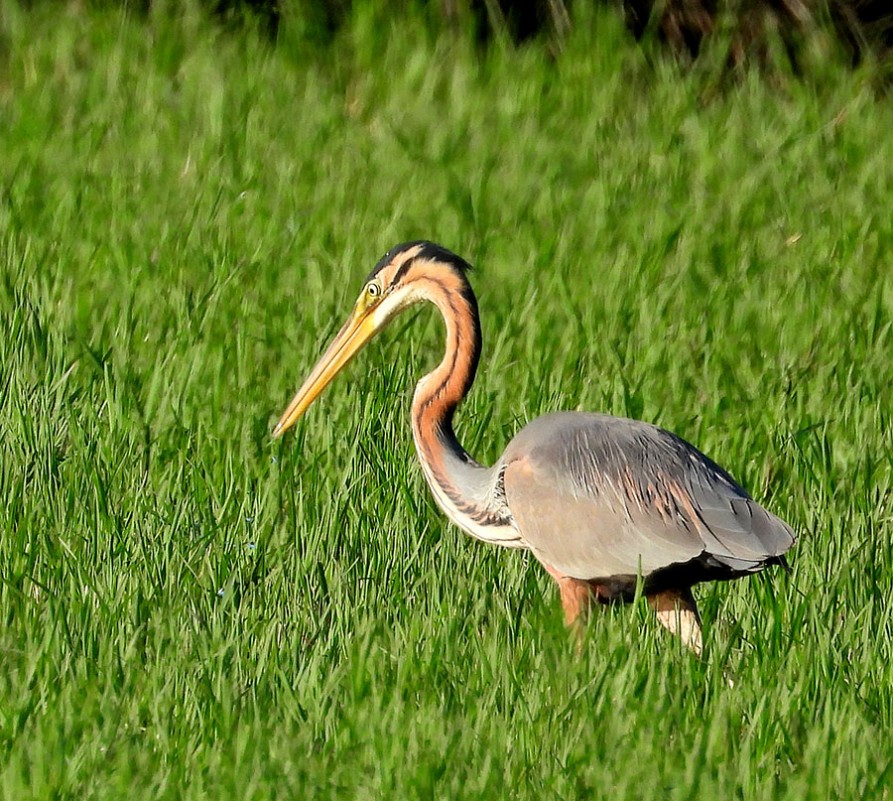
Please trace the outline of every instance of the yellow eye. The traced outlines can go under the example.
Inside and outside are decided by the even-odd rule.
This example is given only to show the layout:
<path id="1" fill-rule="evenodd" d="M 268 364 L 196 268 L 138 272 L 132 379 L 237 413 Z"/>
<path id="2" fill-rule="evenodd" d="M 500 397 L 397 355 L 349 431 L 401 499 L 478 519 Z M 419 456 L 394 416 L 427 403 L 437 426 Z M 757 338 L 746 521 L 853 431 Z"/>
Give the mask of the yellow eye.
<path id="1" fill-rule="evenodd" d="M 367 294 L 370 299 L 374 299 L 378 298 L 381 294 L 381 286 L 376 282 L 370 282 L 367 286 L 366 290 Z"/>

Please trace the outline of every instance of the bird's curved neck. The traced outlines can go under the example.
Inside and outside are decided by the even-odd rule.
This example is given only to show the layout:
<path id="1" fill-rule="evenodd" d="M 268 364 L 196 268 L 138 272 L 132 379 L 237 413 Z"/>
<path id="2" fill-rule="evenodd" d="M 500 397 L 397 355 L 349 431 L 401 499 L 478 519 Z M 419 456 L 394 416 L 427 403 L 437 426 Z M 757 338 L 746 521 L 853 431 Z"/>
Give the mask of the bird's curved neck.
<path id="1" fill-rule="evenodd" d="M 477 368 L 481 347 L 481 330 L 475 296 L 463 275 L 453 275 L 421 280 L 420 294 L 439 308 L 446 326 L 446 347 L 444 357 L 436 369 L 421 379 L 416 388 L 412 410 L 413 437 L 425 477 L 438 503 L 452 521 L 472 536 L 509 547 L 521 547 L 518 535 L 498 503 L 499 470 L 487 469 L 476 462 L 459 443 L 452 426 L 455 409 L 471 388 Z"/>
<path id="2" fill-rule="evenodd" d="M 476 299 L 464 276 L 452 275 L 447 278 L 426 278 L 421 288 L 423 295 L 439 309 L 446 325 L 446 347 L 444 357 L 436 369 L 421 379 L 416 388 L 412 410 L 413 432 L 420 459 L 434 466 L 445 459 L 456 459 L 466 464 L 478 466 L 456 439 L 452 424 L 455 410 L 472 386 L 480 355 L 482 339 Z"/>

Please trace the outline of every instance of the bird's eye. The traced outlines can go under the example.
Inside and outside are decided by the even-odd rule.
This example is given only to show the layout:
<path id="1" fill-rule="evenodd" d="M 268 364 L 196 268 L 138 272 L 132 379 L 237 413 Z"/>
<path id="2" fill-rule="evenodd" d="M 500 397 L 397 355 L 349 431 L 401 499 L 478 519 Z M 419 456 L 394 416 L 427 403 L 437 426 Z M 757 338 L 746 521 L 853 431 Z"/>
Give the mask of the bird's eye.
<path id="1" fill-rule="evenodd" d="M 367 293 L 370 298 L 378 298 L 381 293 L 381 287 L 378 283 L 372 282 L 367 285 Z"/>

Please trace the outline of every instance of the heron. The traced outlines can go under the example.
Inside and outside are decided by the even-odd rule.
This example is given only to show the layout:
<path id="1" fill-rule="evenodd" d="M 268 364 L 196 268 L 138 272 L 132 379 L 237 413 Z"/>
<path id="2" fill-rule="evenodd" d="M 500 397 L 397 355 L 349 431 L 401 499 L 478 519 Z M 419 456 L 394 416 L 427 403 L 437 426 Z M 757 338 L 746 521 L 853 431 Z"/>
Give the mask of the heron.
<path id="1" fill-rule="evenodd" d="M 786 566 L 784 555 L 796 540 L 792 527 L 757 503 L 726 471 L 682 438 L 649 423 L 599 413 L 557 412 L 534 419 L 517 433 L 491 468 L 478 463 L 459 443 L 453 425 L 455 411 L 473 385 L 483 344 L 477 300 L 469 281 L 470 263 L 441 245 L 419 239 L 389 249 L 370 273 L 348 318 L 275 425 L 274 438 L 288 430 L 356 354 L 401 311 L 427 300 L 439 310 L 446 328 L 446 352 L 437 367 L 418 381 L 411 406 L 412 435 L 424 477 L 439 507 L 454 524 L 474 538 L 506 548 L 528 549 L 557 583 L 566 624 L 579 632 L 582 616 L 593 603 L 629 602 L 644 594 L 661 624 L 699 655 L 702 650 L 701 622 L 691 588 L 700 582 L 735 579 L 774 565 Z"/>

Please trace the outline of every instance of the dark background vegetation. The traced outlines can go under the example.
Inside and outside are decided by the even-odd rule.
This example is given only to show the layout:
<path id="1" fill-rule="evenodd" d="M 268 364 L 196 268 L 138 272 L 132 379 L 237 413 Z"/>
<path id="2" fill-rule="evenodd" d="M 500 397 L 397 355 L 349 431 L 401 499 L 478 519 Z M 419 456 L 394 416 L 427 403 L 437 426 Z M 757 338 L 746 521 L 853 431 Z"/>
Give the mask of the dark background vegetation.
<path id="1" fill-rule="evenodd" d="M 629 31 L 638 40 L 653 39 L 684 59 L 696 59 L 709 41 L 718 39 L 726 52 L 728 67 L 738 67 L 755 60 L 763 67 L 782 57 L 795 72 L 800 72 L 803 46 L 817 38 L 830 37 L 842 48 L 854 66 L 868 59 L 886 61 L 893 49 L 893 14 L 889 0 L 668 0 L 589 0 L 588 4 L 612 6 L 622 15 Z M 481 44 L 498 38 L 520 43 L 541 36 L 550 37 L 558 46 L 574 22 L 574 4 L 568 0 L 431 0 L 419 3 L 426 8 L 433 26 L 472 27 Z M 348 19 L 355 4 L 352 0 L 203 0 L 209 10 L 229 24 L 250 21 L 272 40 L 276 40 L 284 29 L 293 26 L 317 40 L 333 39 Z M 148 0 L 125 3 L 145 14 L 159 4 Z M 399 13 L 405 2 L 382 2 L 377 7 L 383 12 Z"/>

